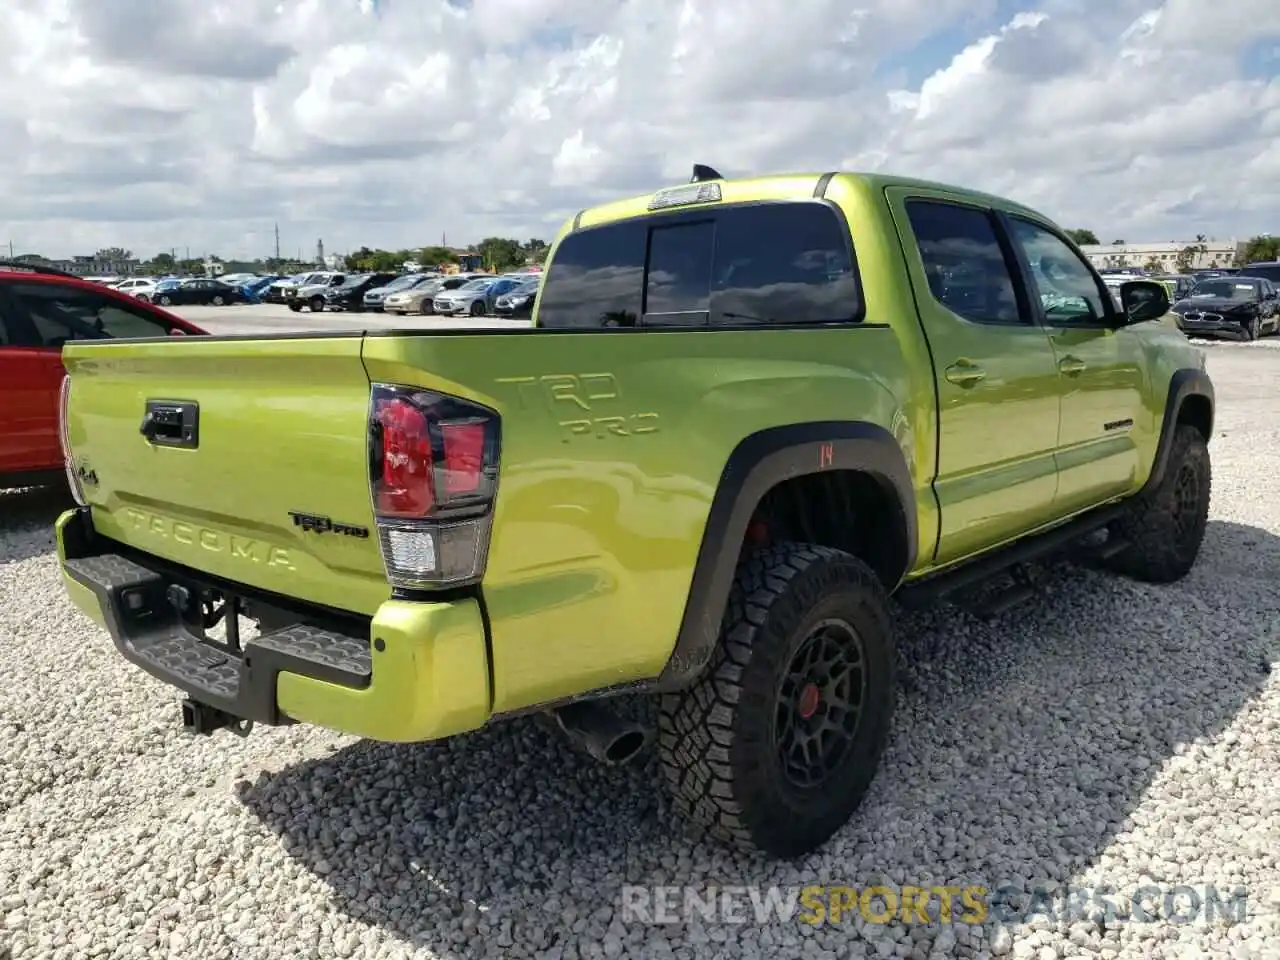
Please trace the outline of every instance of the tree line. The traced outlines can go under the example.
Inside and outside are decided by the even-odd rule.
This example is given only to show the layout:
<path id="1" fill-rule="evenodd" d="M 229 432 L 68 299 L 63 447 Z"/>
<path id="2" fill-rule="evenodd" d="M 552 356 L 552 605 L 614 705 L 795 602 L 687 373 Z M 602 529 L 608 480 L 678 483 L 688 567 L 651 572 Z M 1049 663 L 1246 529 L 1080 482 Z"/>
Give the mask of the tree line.
<path id="1" fill-rule="evenodd" d="M 435 268 L 460 262 L 458 252 L 445 246 L 431 246 L 418 249 L 389 250 L 362 246 L 345 257 L 346 269 L 373 272 L 388 272 L 401 269 L 403 263 L 413 260 L 425 268 Z M 490 237 L 466 248 L 463 253 L 478 256 L 483 269 L 500 272 L 527 265 L 544 263 L 549 244 L 540 239 L 532 238 L 524 242 L 509 238 Z"/>

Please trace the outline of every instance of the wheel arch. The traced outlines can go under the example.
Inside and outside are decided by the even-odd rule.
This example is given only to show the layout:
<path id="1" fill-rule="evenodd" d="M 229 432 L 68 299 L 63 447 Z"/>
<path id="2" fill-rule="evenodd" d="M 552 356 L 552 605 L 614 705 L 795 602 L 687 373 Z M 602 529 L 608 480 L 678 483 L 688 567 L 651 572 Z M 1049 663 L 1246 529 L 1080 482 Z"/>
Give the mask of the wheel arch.
<path id="1" fill-rule="evenodd" d="M 737 444 L 725 463 L 706 522 L 676 643 L 661 674 L 653 681 L 652 689 L 659 691 L 682 689 L 697 678 L 711 657 L 751 521 L 768 493 L 791 481 L 839 471 L 865 476 L 876 486 L 882 503 L 897 508 L 890 512 L 894 559 L 879 571 L 886 590 L 892 591 L 916 562 L 918 527 L 911 472 L 901 445 L 885 427 L 866 421 L 834 421 L 792 424 L 769 428 L 749 435 Z"/>
<path id="2" fill-rule="evenodd" d="M 1181 424 L 1188 424 L 1200 431 L 1208 444 L 1213 434 L 1215 411 L 1215 393 L 1212 381 L 1205 370 L 1198 368 L 1184 368 L 1174 371 L 1170 379 L 1154 464 L 1142 492 L 1150 491 L 1159 484 L 1167 467 L 1176 428 Z"/>

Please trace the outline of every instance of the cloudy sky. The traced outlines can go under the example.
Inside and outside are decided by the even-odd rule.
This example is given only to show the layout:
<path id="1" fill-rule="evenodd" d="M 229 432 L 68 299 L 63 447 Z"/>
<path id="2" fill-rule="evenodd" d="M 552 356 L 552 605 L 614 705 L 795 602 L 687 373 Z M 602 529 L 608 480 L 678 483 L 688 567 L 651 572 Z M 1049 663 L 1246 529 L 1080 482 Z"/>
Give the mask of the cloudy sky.
<path id="1" fill-rule="evenodd" d="M 1280 230 L 1280 23 L 1267 0 L 822 0 L 4 0 L 0 67 L 0 244 L 57 258 L 118 244 L 147 257 L 162 249 L 239 256 L 269 254 L 278 220 L 283 253 L 311 252 L 322 237 L 328 250 L 473 242 L 487 235 L 550 238 L 564 217 L 593 202 L 687 180 L 693 161 L 709 163 L 729 176 L 787 170 L 875 169 L 975 186 L 1029 203 L 1068 226 L 1089 226 L 1104 242 L 1240 236 Z"/>

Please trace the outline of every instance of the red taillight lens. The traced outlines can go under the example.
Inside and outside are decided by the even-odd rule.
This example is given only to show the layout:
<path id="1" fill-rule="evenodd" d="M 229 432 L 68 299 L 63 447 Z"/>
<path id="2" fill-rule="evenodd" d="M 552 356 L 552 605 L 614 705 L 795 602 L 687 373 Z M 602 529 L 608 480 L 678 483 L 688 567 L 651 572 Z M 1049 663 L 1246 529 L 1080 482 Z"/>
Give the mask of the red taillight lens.
<path id="1" fill-rule="evenodd" d="M 440 427 L 444 451 L 443 465 L 445 473 L 444 481 L 446 497 L 476 493 L 481 485 L 484 460 L 485 426 L 483 422 L 466 423 L 443 423 Z"/>
<path id="2" fill-rule="evenodd" d="M 434 467 L 429 426 L 426 414 L 407 399 L 393 397 L 377 401 L 376 419 L 380 442 L 379 475 L 374 485 L 376 510 L 379 515 L 398 517 L 422 517 L 431 512 L 435 502 Z"/>
<path id="3" fill-rule="evenodd" d="M 483 576 L 497 486 L 501 421 L 496 411 L 467 400 L 414 387 L 374 383 L 370 411 L 370 476 L 379 544 L 389 582 L 398 589 L 430 589 L 476 582 Z"/>

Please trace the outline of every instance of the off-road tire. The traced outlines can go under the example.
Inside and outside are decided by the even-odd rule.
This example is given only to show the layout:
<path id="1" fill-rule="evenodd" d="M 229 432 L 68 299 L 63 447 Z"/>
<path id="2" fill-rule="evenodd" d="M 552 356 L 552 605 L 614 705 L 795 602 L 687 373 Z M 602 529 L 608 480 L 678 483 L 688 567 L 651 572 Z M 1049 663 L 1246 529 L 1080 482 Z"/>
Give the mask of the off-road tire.
<path id="1" fill-rule="evenodd" d="M 661 697 L 657 748 L 660 767 L 675 808 L 695 831 L 740 849 L 783 858 L 799 857 L 821 846 L 850 819 L 873 780 L 891 723 L 896 695 L 893 627 L 885 591 L 873 571 L 859 559 L 828 547 L 784 542 L 752 553 L 738 567 L 711 662 L 691 688 Z M 856 637 L 862 660 L 862 711 L 850 743 L 825 784 L 805 789 L 788 780 L 778 746 L 778 710 L 783 680 L 816 624 L 830 620 L 849 626 Z"/>
<path id="2" fill-rule="evenodd" d="M 1188 424 L 1180 424 L 1176 427 L 1167 465 L 1158 485 L 1135 501 L 1124 515 L 1110 525 L 1110 536 L 1127 542 L 1128 546 L 1105 561 L 1107 569 L 1140 581 L 1161 584 L 1176 582 L 1188 574 L 1196 562 L 1206 528 L 1212 486 L 1211 463 L 1206 440 L 1198 429 Z"/>

